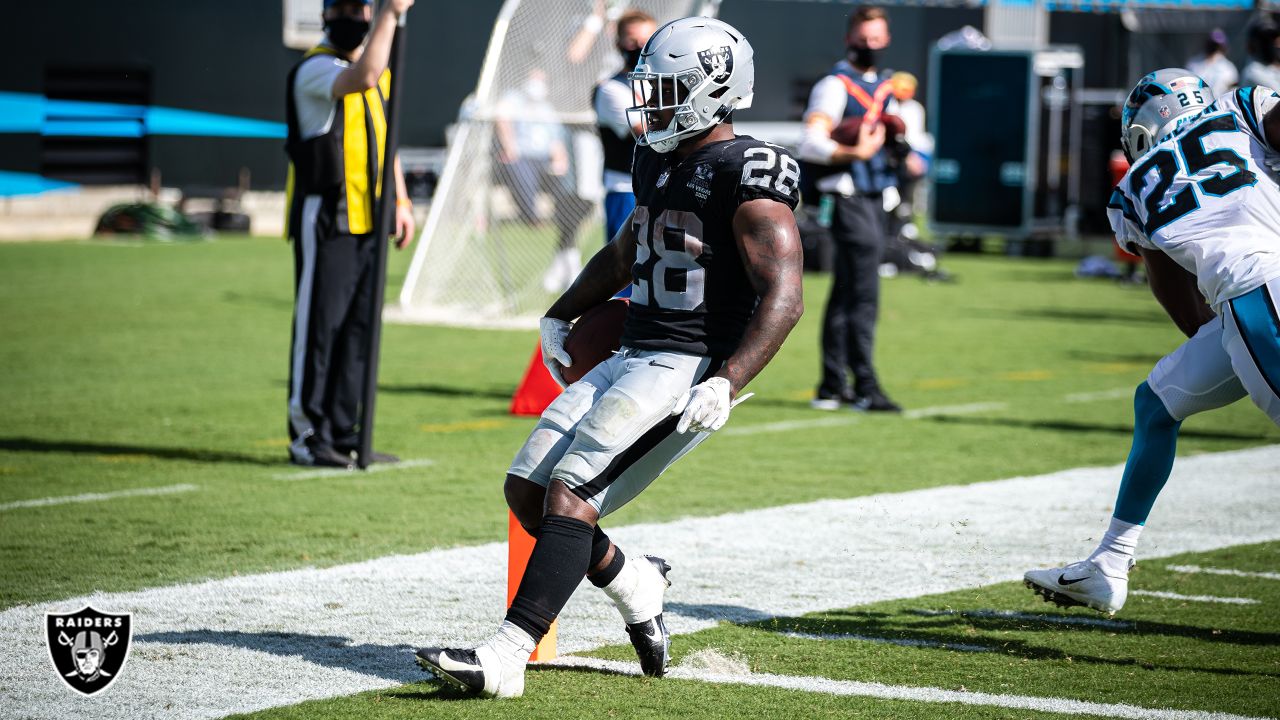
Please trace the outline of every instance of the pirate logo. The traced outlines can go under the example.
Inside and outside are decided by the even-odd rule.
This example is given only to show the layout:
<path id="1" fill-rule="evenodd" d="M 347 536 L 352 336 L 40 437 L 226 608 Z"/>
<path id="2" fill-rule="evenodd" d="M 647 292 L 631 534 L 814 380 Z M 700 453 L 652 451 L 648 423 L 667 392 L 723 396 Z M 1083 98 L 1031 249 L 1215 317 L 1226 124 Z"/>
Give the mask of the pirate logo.
<path id="1" fill-rule="evenodd" d="M 46 613 L 46 635 L 51 659 L 56 672 L 66 685 L 73 690 L 87 696 L 93 695 L 107 688 L 118 677 L 128 657 L 131 637 L 131 613 L 112 614 L 102 612 L 87 606 L 75 613 Z"/>
<path id="2" fill-rule="evenodd" d="M 717 83 L 723 83 L 730 77 L 733 67 L 733 59 L 731 49 L 728 45 L 715 48 L 699 51 L 698 56 L 702 67 L 707 76 Z"/>

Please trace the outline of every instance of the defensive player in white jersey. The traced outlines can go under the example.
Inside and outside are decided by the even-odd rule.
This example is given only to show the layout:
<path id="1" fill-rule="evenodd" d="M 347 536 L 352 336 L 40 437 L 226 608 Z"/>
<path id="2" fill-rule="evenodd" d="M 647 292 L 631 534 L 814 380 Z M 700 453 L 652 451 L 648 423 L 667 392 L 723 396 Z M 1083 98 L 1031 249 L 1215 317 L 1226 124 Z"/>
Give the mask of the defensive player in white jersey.
<path id="1" fill-rule="evenodd" d="M 1186 70 L 1172 67 L 1145 75 L 1129 95 L 1122 116 L 1122 144 L 1132 166 L 1113 193 L 1108 212 L 1119 245 L 1144 257 L 1152 292 L 1189 340 L 1160 360 L 1136 392 L 1134 437 L 1110 525 L 1098 547 L 1087 559 L 1063 567 L 1026 572 L 1024 582 L 1037 593 L 1061 605 L 1084 605 L 1110 614 L 1118 611 L 1125 602 L 1136 543 L 1156 498 L 1171 473 L 1180 423 L 1190 415 L 1221 407 L 1247 396 L 1280 426 L 1280 185 L 1280 95 L 1268 87 L 1244 87 L 1215 99 L 1204 81 Z"/>
<path id="2" fill-rule="evenodd" d="M 802 251 L 793 213 L 798 197 L 799 165 L 784 149 L 734 132 L 732 112 L 751 106 L 754 81 L 753 50 L 735 28 L 713 18 L 691 17 L 665 24 L 646 42 L 629 80 L 643 104 L 629 109 L 642 129 L 631 164 L 636 206 L 611 243 L 599 251 L 542 320 L 543 355 L 554 377 L 574 362 L 563 346 L 572 320 L 629 285 L 632 289 L 620 350 L 567 388 L 545 411 L 510 467 L 504 488 L 510 509 L 537 540 L 513 602 L 495 636 L 476 648 L 427 647 L 416 651 L 417 663 L 442 679 L 484 696 L 513 697 L 523 694 L 526 661 L 585 576 L 616 604 L 646 676 L 665 674 L 670 640 L 661 615 L 668 567 L 664 561 L 623 553 L 598 526 L 598 520 L 632 500 L 667 468 L 727 421 L 735 397 L 775 354 L 802 313 Z"/>

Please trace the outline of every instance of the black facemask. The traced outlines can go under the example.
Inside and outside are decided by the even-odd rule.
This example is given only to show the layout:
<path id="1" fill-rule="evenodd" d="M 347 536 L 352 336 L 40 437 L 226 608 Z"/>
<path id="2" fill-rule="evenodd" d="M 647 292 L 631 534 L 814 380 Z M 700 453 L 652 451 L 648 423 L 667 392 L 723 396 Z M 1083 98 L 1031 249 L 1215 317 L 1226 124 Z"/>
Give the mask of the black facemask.
<path id="1" fill-rule="evenodd" d="M 877 58 L 877 51 L 866 47 L 852 46 L 848 48 L 848 58 L 852 64 L 856 67 L 864 69 L 869 69 L 875 67 Z"/>
<path id="2" fill-rule="evenodd" d="M 344 17 L 340 17 L 325 21 L 325 28 L 330 42 L 335 48 L 344 52 L 352 52 L 360 46 L 370 29 L 370 21 Z"/>
<path id="3" fill-rule="evenodd" d="M 619 51 L 623 57 L 624 67 L 628 72 L 634 69 L 640 58 L 643 48 L 637 48 L 633 50 L 627 50 L 619 49 Z"/>

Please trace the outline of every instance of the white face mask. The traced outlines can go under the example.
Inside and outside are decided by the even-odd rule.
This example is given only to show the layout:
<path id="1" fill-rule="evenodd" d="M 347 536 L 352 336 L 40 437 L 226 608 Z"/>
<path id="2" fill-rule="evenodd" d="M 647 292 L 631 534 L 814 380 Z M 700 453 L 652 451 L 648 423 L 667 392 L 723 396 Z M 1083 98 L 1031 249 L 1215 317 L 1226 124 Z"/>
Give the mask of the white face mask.
<path id="1" fill-rule="evenodd" d="M 538 78 L 534 78 L 527 81 L 524 88 L 524 92 L 529 99 L 536 101 L 541 101 L 546 99 L 548 95 L 548 87 L 546 81 Z"/>

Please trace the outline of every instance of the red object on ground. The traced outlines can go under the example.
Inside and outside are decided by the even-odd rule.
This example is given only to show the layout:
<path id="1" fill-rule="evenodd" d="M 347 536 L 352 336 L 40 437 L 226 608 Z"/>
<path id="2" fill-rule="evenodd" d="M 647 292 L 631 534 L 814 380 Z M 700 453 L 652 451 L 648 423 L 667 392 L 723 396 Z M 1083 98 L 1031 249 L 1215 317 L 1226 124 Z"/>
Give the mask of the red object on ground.
<path id="1" fill-rule="evenodd" d="M 513 397 L 509 412 L 514 415 L 529 416 L 539 416 L 546 408 L 561 392 L 561 388 L 551 376 L 542 361 L 541 345 L 539 343 L 532 357 L 524 376 Z"/>
<path id="2" fill-rule="evenodd" d="M 507 588 L 507 607 L 509 608 L 514 599 L 536 541 L 521 526 L 513 513 L 509 511 L 508 579 Z M 548 662 L 554 660 L 557 654 L 557 621 L 553 621 L 547 634 L 537 646 L 529 658 L 531 662 Z"/>

